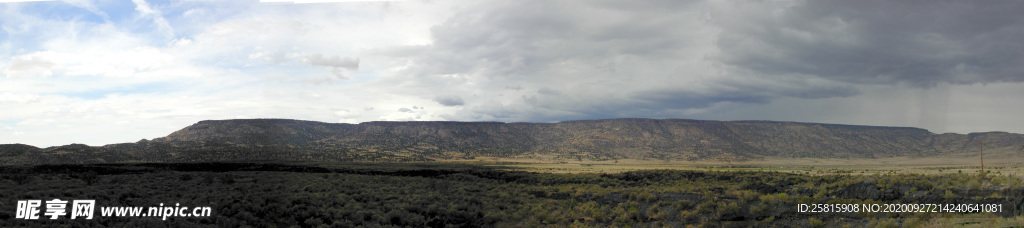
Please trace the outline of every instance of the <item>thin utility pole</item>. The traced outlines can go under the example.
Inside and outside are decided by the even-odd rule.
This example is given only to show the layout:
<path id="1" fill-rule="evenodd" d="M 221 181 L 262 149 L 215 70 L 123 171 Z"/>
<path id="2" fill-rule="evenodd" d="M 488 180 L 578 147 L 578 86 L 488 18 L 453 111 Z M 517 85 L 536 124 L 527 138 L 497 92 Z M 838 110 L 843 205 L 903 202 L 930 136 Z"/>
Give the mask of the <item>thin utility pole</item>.
<path id="1" fill-rule="evenodd" d="M 980 152 L 981 166 L 981 174 L 984 174 L 984 170 L 983 153 L 983 148 L 985 143 L 984 142 L 980 142 L 982 143 L 979 143 L 980 147 L 979 154 Z"/>

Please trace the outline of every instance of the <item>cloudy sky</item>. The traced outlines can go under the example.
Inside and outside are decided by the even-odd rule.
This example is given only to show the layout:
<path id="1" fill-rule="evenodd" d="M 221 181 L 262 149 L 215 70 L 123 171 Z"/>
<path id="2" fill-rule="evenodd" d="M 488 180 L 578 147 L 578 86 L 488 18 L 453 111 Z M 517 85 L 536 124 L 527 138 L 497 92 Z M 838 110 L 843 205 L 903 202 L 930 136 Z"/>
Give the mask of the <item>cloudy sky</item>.
<path id="1" fill-rule="evenodd" d="M 43 147 L 73 143 L 99 145 L 159 137 L 204 119 L 281 118 L 350 123 L 373 121 L 473 121 L 540 122 L 631 117 L 724 120 L 768 120 L 921 127 L 937 133 L 952 132 L 1003 131 L 1024 133 L 1024 16 L 1024 1 L 929 1 L 925 4 L 887 1 L 535 1 L 527 0 L 505 1 L 365 1 L 303 4 L 232 1 L 73 0 L 75 1 L 0 2 L 0 143 L 24 143 Z"/>

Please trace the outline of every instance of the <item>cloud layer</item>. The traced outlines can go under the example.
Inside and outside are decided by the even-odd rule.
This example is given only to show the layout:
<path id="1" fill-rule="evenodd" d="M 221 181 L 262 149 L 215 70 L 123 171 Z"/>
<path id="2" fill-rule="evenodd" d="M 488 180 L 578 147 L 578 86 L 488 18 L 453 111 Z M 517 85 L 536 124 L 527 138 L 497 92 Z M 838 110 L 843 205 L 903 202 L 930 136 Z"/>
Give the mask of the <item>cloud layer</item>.
<path id="1" fill-rule="evenodd" d="M 992 4 L 980 4 L 958 1 L 938 1 L 927 4 L 884 1 L 809 1 L 786 7 L 778 7 L 769 2 L 755 3 L 725 4 L 715 7 L 714 14 L 719 15 L 739 14 L 743 17 L 716 17 L 715 24 L 723 30 L 715 42 L 722 52 L 713 58 L 725 64 L 736 66 L 766 75 L 810 75 L 838 81 L 860 84 L 886 84 L 901 83 L 919 87 L 932 87 L 939 83 L 969 84 L 995 82 L 1024 82 L 1024 67 L 1020 64 L 1024 58 L 1024 45 L 1017 41 L 1024 33 L 1024 19 L 1014 15 L 1024 4 L 1020 2 L 1000 2 Z M 771 12 L 764 8 L 777 8 Z"/>
<path id="2" fill-rule="evenodd" d="M 718 119 L 758 119 L 923 127 L 938 132 L 1000 131 L 1024 132 L 1024 123 L 1015 120 L 1024 94 L 1024 45 L 1016 41 L 1024 36 L 1024 3 L 937 1 L 925 4 L 882 1 L 650 1 L 420 1 L 295 4 L 190 1 L 163 3 L 136 0 L 0 3 L 0 103 L 7 111 L 0 113 L 0 143 L 25 143 L 46 146 L 74 143 L 105 144 L 157 137 L 200 120 L 236 118 L 288 118 L 349 123 L 383 120 L 525 121 L 534 122 L 629 117 Z"/>

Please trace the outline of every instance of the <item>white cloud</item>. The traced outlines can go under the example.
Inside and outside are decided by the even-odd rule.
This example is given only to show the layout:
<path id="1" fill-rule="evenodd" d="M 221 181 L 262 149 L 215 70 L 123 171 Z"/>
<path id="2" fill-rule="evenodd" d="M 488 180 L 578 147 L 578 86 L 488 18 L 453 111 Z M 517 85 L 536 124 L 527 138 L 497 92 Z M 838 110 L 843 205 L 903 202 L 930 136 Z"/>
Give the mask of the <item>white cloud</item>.
<path id="1" fill-rule="evenodd" d="M 202 14 L 204 14 L 206 11 L 204 9 L 200 8 L 193 8 L 188 10 L 181 15 L 184 17 L 189 17 L 196 16 Z"/>
<path id="2" fill-rule="evenodd" d="M 174 56 L 168 54 L 163 52 L 159 49 L 152 47 L 138 47 L 131 49 L 116 49 L 109 51 L 105 51 L 91 50 L 87 52 L 75 53 L 61 53 L 49 51 L 39 54 L 44 54 L 58 61 L 57 66 L 65 71 L 63 75 L 70 76 L 91 76 L 116 77 L 136 77 L 143 76 L 145 72 L 151 72 L 170 68 L 169 66 L 174 60 Z"/>
<path id="3" fill-rule="evenodd" d="M 40 100 L 39 96 L 34 94 L 17 94 L 9 92 L 0 92 L 0 104 L 11 102 L 16 103 L 26 103 L 39 102 Z"/>
<path id="4" fill-rule="evenodd" d="M 67 3 L 86 10 L 101 17 L 105 20 L 109 20 L 109 16 L 105 12 L 101 10 L 94 4 L 89 0 L 64 0 L 62 1 Z"/>
<path id="5" fill-rule="evenodd" d="M 315 66 L 325 66 L 333 68 L 331 72 L 338 78 L 341 79 L 348 79 L 344 74 L 344 70 L 348 70 L 353 71 L 359 69 L 359 59 L 355 58 L 342 58 L 337 56 L 329 57 L 324 58 L 322 54 L 314 54 L 307 56 L 304 60 L 306 63 Z"/>
<path id="6" fill-rule="evenodd" d="M 321 3 L 337 3 L 360 2 L 399 2 L 405 0 L 260 0 L 260 2 L 269 3 L 287 3 L 300 4 Z"/>
<path id="7" fill-rule="evenodd" d="M 167 20 L 162 15 L 161 11 L 153 9 L 145 0 L 131 0 L 136 5 L 135 9 L 139 12 L 141 17 L 152 19 L 154 24 L 158 27 L 159 31 L 167 38 L 175 38 L 174 30 Z"/>
<path id="8" fill-rule="evenodd" d="M 37 52 L 31 54 L 12 57 L 10 62 L 7 65 L 4 70 L 6 77 L 47 77 L 53 75 L 53 69 L 56 65 L 53 60 L 49 59 L 46 52 Z"/>

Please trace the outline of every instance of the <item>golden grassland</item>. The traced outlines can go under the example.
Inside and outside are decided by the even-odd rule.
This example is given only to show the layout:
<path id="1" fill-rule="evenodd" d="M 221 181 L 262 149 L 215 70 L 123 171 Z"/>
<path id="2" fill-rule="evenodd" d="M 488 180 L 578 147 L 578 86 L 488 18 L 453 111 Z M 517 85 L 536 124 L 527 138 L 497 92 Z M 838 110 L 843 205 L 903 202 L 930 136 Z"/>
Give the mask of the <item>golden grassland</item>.
<path id="1" fill-rule="evenodd" d="M 791 173 L 810 175 L 835 175 L 918 174 L 934 175 L 947 174 L 976 174 L 980 172 L 982 159 L 976 152 L 972 153 L 924 157 L 899 157 L 876 159 L 839 159 L 779 158 L 767 157 L 762 159 L 739 162 L 717 161 L 676 161 L 627 159 L 604 161 L 596 161 L 542 158 L 510 158 L 478 157 L 472 160 L 459 160 L 454 162 L 491 166 L 506 167 L 511 170 L 515 170 L 544 173 L 617 173 L 638 170 L 658 169 L 712 171 L 765 171 Z M 867 227 L 1024 227 L 1024 216 L 1004 217 L 994 217 L 982 214 L 952 217 L 930 216 L 900 220 L 890 218 L 872 219 Z M 1024 151 L 1009 149 L 986 150 L 984 157 L 984 167 L 989 175 L 1024 179 Z"/>
<path id="2" fill-rule="evenodd" d="M 549 173 L 618 173 L 636 170 L 658 169 L 681 170 L 753 171 L 767 171 L 797 173 L 816 175 L 829 174 L 850 174 L 855 175 L 886 174 L 927 174 L 978 173 L 981 168 L 981 159 L 977 153 L 962 153 L 960 154 L 923 157 L 899 157 L 872 159 L 830 159 L 766 157 L 761 159 L 735 162 L 731 161 L 677 161 L 628 159 L 597 161 L 587 160 L 540 158 L 513 158 L 477 157 L 471 160 L 452 160 L 448 161 L 491 166 L 509 167 L 515 170 Z M 986 150 L 984 157 L 985 169 L 989 173 L 1020 177 L 1024 177 L 1024 151 L 1009 149 Z"/>

